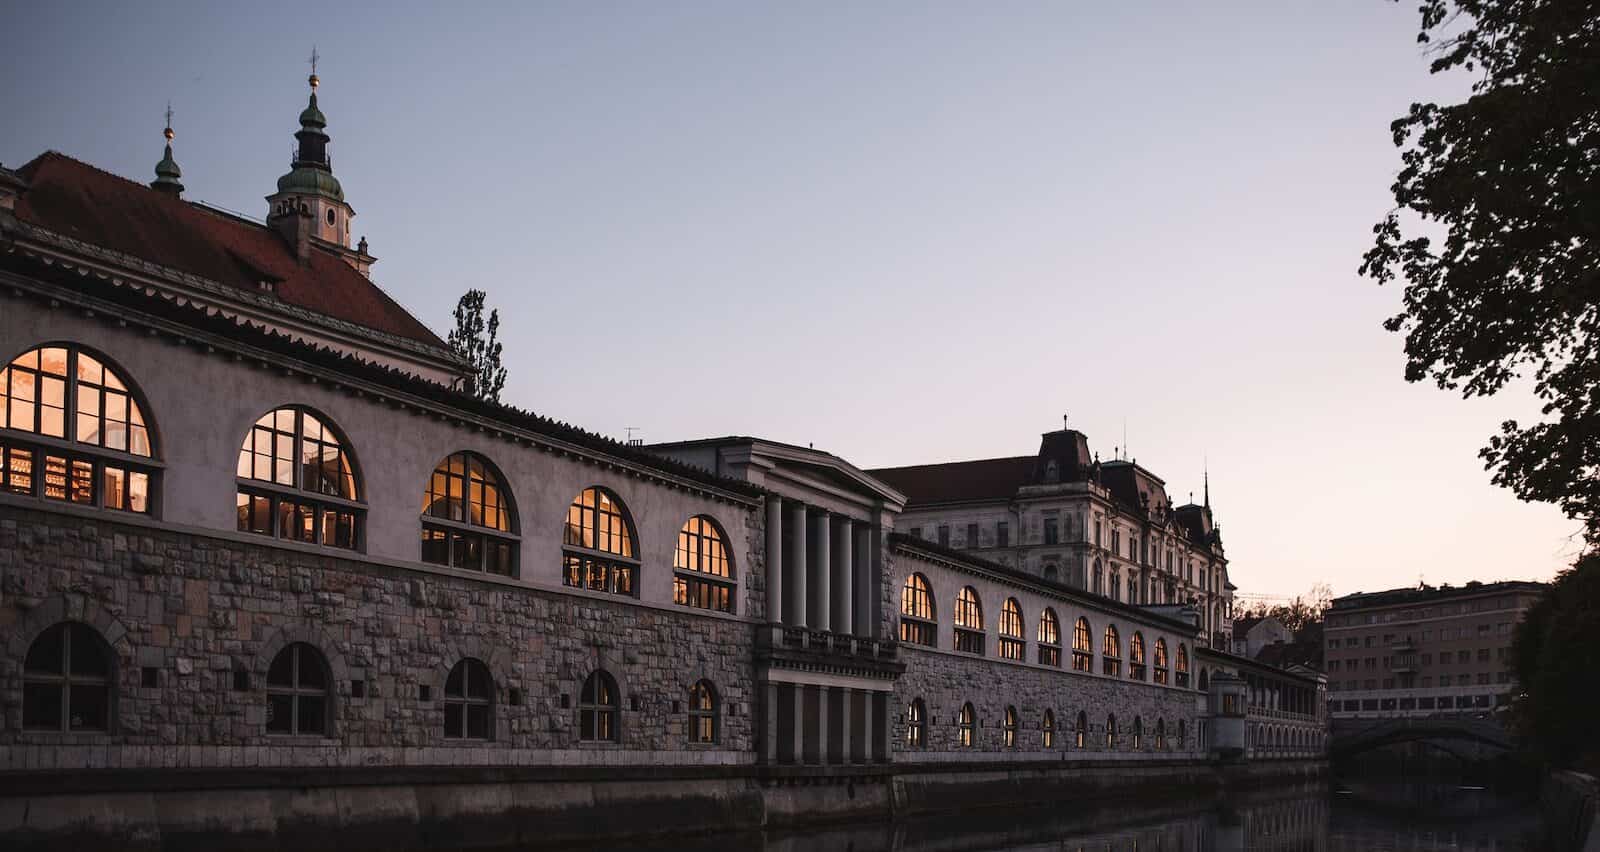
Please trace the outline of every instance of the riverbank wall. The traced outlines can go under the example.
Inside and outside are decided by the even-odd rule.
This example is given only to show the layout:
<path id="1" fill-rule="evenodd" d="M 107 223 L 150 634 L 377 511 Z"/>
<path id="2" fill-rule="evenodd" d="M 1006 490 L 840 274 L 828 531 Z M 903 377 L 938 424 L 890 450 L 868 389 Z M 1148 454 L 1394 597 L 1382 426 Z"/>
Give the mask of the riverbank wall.
<path id="1" fill-rule="evenodd" d="M 1594 776 L 1572 771 L 1553 771 L 1541 788 L 1540 802 L 1545 830 L 1548 835 L 1545 840 L 1547 847 L 1558 852 L 1600 852 L 1600 783 Z"/>
<path id="2" fill-rule="evenodd" d="M 871 766 L 822 770 L 733 767 L 627 771 L 574 768 L 527 771 L 482 768 L 394 769 L 269 772 L 170 771 L 166 772 L 17 773 L 0 780 L 0 835 L 8 850 L 229 850 L 437 849 L 548 848 L 599 841 L 687 838 L 698 833 L 760 831 L 1047 804 L 1142 797 L 1210 797 L 1225 791 L 1317 779 L 1327 768 L 1320 760 L 1280 760 L 1228 765 L 1191 761 L 1131 764 L 1081 762 L 996 764 L 984 766 Z"/>

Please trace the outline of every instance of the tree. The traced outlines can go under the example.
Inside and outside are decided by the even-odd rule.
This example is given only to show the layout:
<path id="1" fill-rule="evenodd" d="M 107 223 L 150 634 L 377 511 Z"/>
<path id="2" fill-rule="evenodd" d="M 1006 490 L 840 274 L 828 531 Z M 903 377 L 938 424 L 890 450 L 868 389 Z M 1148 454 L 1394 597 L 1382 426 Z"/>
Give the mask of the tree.
<path id="1" fill-rule="evenodd" d="M 1582 521 L 1590 547 L 1600 544 L 1600 226 L 1600 16 L 1600 0 L 1422 0 L 1419 42 L 1429 47 L 1432 74 L 1459 69 L 1475 76 L 1468 99 L 1458 104 L 1417 103 L 1390 127 L 1404 165 L 1392 187 L 1396 207 L 1374 228 L 1375 244 L 1364 256 L 1359 272 L 1383 284 L 1404 276 L 1403 310 L 1385 322 L 1387 330 L 1406 333 L 1407 381 L 1429 379 L 1466 397 L 1491 395 L 1530 371 L 1546 420 L 1526 425 L 1508 419 L 1480 453 L 1496 484 L 1509 487 L 1523 500 L 1557 503 L 1567 516 Z"/>
<path id="2" fill-rule="evenodd" d="M 460 298 L 453 314 L 457 327 L 448 335 L 448 343 L 452 350 L 472 366 L 474 374 L 462 380 L 462 389 L 476 397 L 497 403 L 508 373 L 501 364 L 502 345 L 497 340 L 499 324 L 497 309 L 491 311 L 486 324 L 483 315 L 486 292 L 471 288 Z"/>
<path id="3" fill-rule="evenodd" d="M 1591 552 L 1579 558 L 1573 567 L 1561 573 L 1541 599 L 1526 611 L 1513 636 L 1512 664 L 1523 693 L 1514 704 L 1516 725 L 1546 759 L 1558 765 L 1600 770 L 1600 747 L 1595 744 L 1591 729 L 1600 692 L 1594 685 L 1594 673 L 1600 664 L 1600 553 Z"/>

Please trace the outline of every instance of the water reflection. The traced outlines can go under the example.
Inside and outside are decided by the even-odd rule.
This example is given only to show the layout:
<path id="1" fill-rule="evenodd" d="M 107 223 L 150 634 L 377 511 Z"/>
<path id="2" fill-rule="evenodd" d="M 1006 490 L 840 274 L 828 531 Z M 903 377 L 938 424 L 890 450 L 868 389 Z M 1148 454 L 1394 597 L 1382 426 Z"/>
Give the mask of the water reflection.
<path id="1" fill-rule="evenodd" d="M 1531 839 L 1538 829 L 1534 803 L 1485 790 L 1460 788 L 1455 785 L 1395 784 L 1352 788 L 1315 786 L 1227 797 L 1117 803 L 1008 813 L 953 814 L 890 824 L 853 825 L 800 833 L 683 838 L 624 848 L 631 850 L 729 850 L 733 852 L 806 852 L 825 850 L 844 852 L 1214 852 L 1518 852 L 1544 849 Z"/>

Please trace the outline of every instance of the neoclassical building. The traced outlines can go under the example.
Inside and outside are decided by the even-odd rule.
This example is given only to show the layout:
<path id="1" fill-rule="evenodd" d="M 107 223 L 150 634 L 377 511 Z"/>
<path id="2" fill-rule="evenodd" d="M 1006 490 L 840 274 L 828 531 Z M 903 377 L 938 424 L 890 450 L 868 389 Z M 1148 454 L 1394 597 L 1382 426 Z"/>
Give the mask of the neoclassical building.
<path id="1" fill-rule="evenodd" d="M 1192 607 L 1200 617 L 1203 643 L 1225 651 L 1230 645 L 1233 592 L 1219 526 L 1214 521 L 1207 488 L 1204 503 L 1175 505 L 1162 479 L 1132 460 L 1099 461 L 1082 432 L 1065 428 L 1043 434 L 1038 452 L 1032 455 L 870 470 L 870 474 L 902 491 L 908 499 L 899 523 L 910 534 L 1117 601 L 1141 605 Z"/>
<path id="2" fill-rule="evenodd" d="M 745 827 L 943 807 L 954 790 L 973 803 L 1048 801 L 1068 790 L 1100 790 L 1096 769 L 1121 766 L 1112 778 L 1202 785 L 1241 757 L 1300 771 L 1322 755 L 1321 683 L 1212 649 L 1203 611 L 1227 580 L 1209 508 L 1168 509 L 1135 465 L 1046 470 L 1021 490 L 1082 489 L 1054 517 L 1104 525 L 1105 548 L 1060 527 L 1056 566 L 1120 565 L 1141 584 L 1127 597 L 1033 567 L 1046 552 L 1043 503 L 1016 515 L 1018 546 L 943 547 L 906 476 L 868 472 L 826 452 L 742 436 L 639 447 L 454 390 L 468 368 L 436 335 L 378 288 L 366 238 L 351 248 L 353 209 L 327 158 L 328 126 L 313 77 L 293 160 L 257 221 L 186 200 L 170 132 L 152 184 L 139 184 L 53 151 L 0 174 L 0 837 L 142 837 L 135 847 L 261 835 L 323 847 L 342 830 L 403 846 L 448 830 L 487 844 L 668 831 L 684 822 Z M 1032 767 L 1043 780 L 1024 790 L 989 783 L 993 767 Z M 1148 557 L 1120 556 L 1121 536 L 1138 537 Z M 1252 718 L 1272 728 L 1252 741 L 1243 733 Z"/>

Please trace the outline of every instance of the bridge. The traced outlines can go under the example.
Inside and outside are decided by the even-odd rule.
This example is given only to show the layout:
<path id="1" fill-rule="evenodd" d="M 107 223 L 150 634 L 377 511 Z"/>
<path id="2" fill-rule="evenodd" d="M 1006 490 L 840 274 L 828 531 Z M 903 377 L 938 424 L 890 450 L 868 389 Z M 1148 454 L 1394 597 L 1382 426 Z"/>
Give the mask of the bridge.
<path id="1" fill-rule="evenodd" d="M 1443 750 L 1455 753 L 1443 744 L 1450 741 L 1478 743 L 1505 750 L 1514 749 L 1515 743 L 1499 721 L 1466 717 L 1425 717 L 1374 720 L 1342 719 L 1332 721 L 1329 755 L 1336 758 L 1362 753 L 1393 744 L 1412 742 L 1438 741 Z"/>

